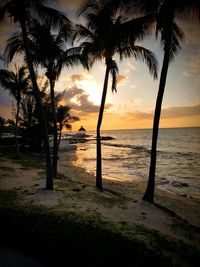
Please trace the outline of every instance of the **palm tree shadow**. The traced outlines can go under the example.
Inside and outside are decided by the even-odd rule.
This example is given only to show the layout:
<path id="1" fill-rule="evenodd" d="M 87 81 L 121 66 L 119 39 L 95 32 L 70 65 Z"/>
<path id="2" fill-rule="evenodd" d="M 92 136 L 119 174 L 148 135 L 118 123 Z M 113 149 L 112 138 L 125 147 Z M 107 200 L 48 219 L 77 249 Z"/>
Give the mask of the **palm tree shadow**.
<path id="1" fill-rule="evenodd" d="M 171 231 L 175 234 L 181 237 L 183 237 L 195 243 L 199 244 L 200 240 L 200 227 L 192 224 L 186 220 L 184 219 L 175 212 L 168 208 L 157 203 L 153 203 L 154 206 L 168 214 L 172 219 L 171 227 Z"/>

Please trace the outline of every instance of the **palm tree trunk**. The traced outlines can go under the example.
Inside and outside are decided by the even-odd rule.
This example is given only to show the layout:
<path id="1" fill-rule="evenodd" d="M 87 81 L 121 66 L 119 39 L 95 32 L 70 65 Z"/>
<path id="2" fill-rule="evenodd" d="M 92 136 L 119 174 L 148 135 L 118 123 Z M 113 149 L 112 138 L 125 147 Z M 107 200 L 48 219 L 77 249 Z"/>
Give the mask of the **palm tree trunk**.
<path id="1" fill-rule="evenodd" d="M 15 130 L 15 141 L 16 147 L 17 157 L 19 160 L 21 156 L 20 153 L 19 146 L 17 138 L 18 130 L 19 113 L 19 108 L 20 104 L 18 99 L 17 102 L 17 111 L 16 115 Z"/>
<path id="2" fill-rule="evenodd" d="M 62 128 L 62 123 L 60 123 L 59 135 L 57 147 L 58 151 L 59 151 L 60 142 L 61 140 L 62 130 L 63 126 Z"/>
<path id="3" fill-rule="evenodd" d="M 168 37 L 169 37 L 166 42 L 164 51 L 164 56 L 162 68 L 161 72 L 159 88 L 157 97 L 155 110 L 154 114 L 153 131 L 152 138 L 151 157 L 148 183 L 146 191 L 142 199 L 152 203 L 154 202 L 155 180 L 156 165 L 157 151 L 157 145 L 159 126 L 161 111 L 162 103 L 165 87 L 167 76 L 170 58 L 171 45 L 172 41 L 172 29 L 169 29 L 169 33 Z"/>
<path id="4" fill-rule="evenodd" d="M 102 166 L 101 147 L 101 141 L 100 130 L 103 117 L 103 115 L 105 103 L 107 91 L 108 83 L 110 69 L 108 65 L 106 67 L 106 71 L 105 75 L 103 91 L 102 96 L 101 103 L 98 120 L 97 127 L 97 153 L 96 172 L 96 187 L 101 191 L 103 191 L 102 180 Z"/>
<path id="5" fill-rule="evenodd" d="M 53 176 L 51 158 L 50 148 L 48 134 L 48 130 L 47 123 L 41 101 L 39 89 L 37 84 L 36 77 L 32 62 L 31 56 L 29 50 L 28 44 L 27 33 L 25 24 L 22 20 L 20 23 L 22 31 L 23 37 L 24 45 L 26 56 L 28 66 L 32 83 L 33 87 L 33 92 L 36 102 L 36 104 L 39 110 L 40 117 L 40 121 L 43 128 L 43 135 L 45 152 L 46 160 L 46 189 L 49 190 L 53 190 Z"/>
<path id="6" fill-rule="evenodd" d="M 54 89 L 55 85 L 55 81 L 51 79 L 49 79 L 50 83 L 50 87 L 51 101 L 52 112 L 53 120 L 53 160 L 52 164 L 53 170 L 53 177 L 56 178 L 57 172 L 57 168 L 58 150 L 58 141 L 57 126 L 56 111 L 55 102 Z"/>

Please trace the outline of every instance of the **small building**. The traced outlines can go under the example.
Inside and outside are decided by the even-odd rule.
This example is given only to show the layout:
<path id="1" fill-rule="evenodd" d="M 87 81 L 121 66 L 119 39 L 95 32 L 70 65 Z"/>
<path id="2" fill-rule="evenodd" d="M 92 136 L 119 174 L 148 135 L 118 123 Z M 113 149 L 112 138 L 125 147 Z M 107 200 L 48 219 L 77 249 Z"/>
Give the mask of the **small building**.
<path id="1" fill-rule="evenodd" d="M 83 134 L 87 133 L 86 132 L 86 130 L 82 125 L 78 131 Z"/>

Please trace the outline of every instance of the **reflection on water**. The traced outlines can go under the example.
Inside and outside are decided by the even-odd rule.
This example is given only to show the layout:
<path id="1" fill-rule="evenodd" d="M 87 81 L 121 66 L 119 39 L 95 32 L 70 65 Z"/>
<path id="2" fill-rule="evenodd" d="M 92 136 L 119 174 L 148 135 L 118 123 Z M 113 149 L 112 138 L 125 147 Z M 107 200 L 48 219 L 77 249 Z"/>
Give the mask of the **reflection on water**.
<path id="1" fill-rule="evenodd" d="M 159 135 L 158 146 L 157 171 L 157 185 L 167 190 L 195 196 L 199 196 L 200 190 L 200 137 L 200 128 L 179 128 L 175 129 L 160 129 Z M 151 136 L 152 131 L 149 129 L 144 130 L 128 130 L 106 131 L 102 131 L 102 135 L 114 137 L 113 140 L 102 141 L 103 175 L 104 178 L 122 180 L 147 180 L 150 158 Z M 76 164 L 85 168 L 89 172 L 95 174 L 96 144 L 94 139 L 84 144 L 78 144 L 77 149 L 78 160 L 77 160 Z M 95 139 L 95 132 L 90 133 Z"/>

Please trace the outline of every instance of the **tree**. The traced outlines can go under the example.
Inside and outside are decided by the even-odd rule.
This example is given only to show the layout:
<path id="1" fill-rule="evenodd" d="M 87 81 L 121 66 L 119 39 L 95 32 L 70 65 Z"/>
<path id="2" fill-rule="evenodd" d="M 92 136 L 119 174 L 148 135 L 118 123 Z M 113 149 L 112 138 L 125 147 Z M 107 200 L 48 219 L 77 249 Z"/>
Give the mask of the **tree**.
<path id="1" fill-rule="evenodd" d="M 77 37 L 83 41 L 81 45 L 84 49 L 84 53 L 94 62 L 98 60 L 104 60 L 106 67 L 103 89 L 96 132 L 97 134 L 97 155 L 96 178 L 96 187 L 101 191 L 103 190 L 102 181 L 102 170 L 101 147 L 101 139 L 100 132 L 107 92 L 109 77 L 110 73 L 112 77 L 112 84 L 111 89 L 116 92 L 118 69 L 117 63 L 114 59 L 114 55 L 119 55 L 120 59 L 127 58 L 132 56 L 136 59 L 142 59 L 147 64 L 150 73 L 156 78 L 157 76 L 157 62 L 152 52 L 151 52 L 143 47 L 134 45 L 137 39 L 142 39 L 144 35 L 148 33 L 149 27 L 154 18 L 151 16 L 136 18 L 128 20 L 124 17 L 118 14 L 117 9 L 115 10 L 108 5 L 110 1 L 103 1 L 97 0 L 95 1 L 86 1 L 81 8 L 80 12 L 84 17 L 86 21 L 86 26 L 78 25 L 77 28 Z"/>
<path id="2" fill-rule="evenodd" d="M 51 28 L 48 24 L 42 24 L 35 20 L 28 34 L 28 37 L 30 50 L 34 64 L 37 66 L 39 65 L 45 69 L 45 74 L 49 81 L 50 86 L 51 102 L 51 108 L 53 124 L 53 175 L 55 179 L 57 172 L 57 159 L 58 149 L 57 144 L 58 142 L 57 131 L 56 110 L 57 108 L 55 100 L 55 85 L 62 71 L 63 67 L 70 67 L 81 64 L 88 69 L 90 63 L 87 58 L 82 56 L 80 47 L 73 47 L 67 50 L 66 46 L 67 42 L 72 41 L 72 29 L 70 23 L 69 23 L 68 27 L 64 26 L 55 33 L 52 33 Z M 12 37 L 8 42 L 7 47 L 7 51 L 11 54 L 20 53 L 24 51 L 23 41 L 21 35 L 17 34 Z"/>
<path id="3" fill-rule="evenodd" d="M 0 133 L 3 132 L 4 127 L 5 123 L 5 119 L 4 118 L 0 116 Z"/>
<path id="4" fill-rule="evenodd" d="M 76 116 L 72 116 L 70 113 L 71 108 L 70 107 L 66 105 L 67 106 L 60 105 L 57 110 L 57 114 L 58 130 L 59 132 L 58 147 L 59 150 L 59 147 L 61 139 L 63 127 L 67 128 L 65 129 L 70 129 L 72 128 L 71 123 L 78 121 L 79 121 L 79 118 Z"/>
<path id="5" fill-rule="evenodd" d="M 45 151 L 46 159 L 46 189 L 53 190 L 53 177 L 51 159 L 50 148 L 49 143 L 47 123 L 45 117 L 44 111 L 41 102 L 39 90 L 33 65 L 33 63 L 29 47 L 28 39 L 27 34 L 28 36 L 28 31 L 30 24 L 33 15 L 37 15 L 37 19 L 40 19 L 44 21 L 48 21 L 49 25 L 57 27 L 61 24 L 64 24 L 68 22 L 64 14 L 53 9 L 49 7 L 43 5 L 44 0 L 36 0 L 32 1 L 22 0 L 7 0 L 4 5 L 0 7 L 0 20 L 2 20 L 5 16 L 7 14 L 13 19 L 14 23 L 18 23 L 21 29 L 26 59 L 29 70 L 32 83 L 33 87 L 33 91 L 37 106 L 39 110 L 40 114 L 40 118 L 41 124 L 43 128 L 43 135 Z"/>
<path id="6" fill-rule="evenodd" d="M 50 87 L 51 101 L 51 105 L 53 124 L 53 175 L 55 179 L 57 172 L 58 147 L 57 126 L 56 112 L 57 108 L 55 98 L 55 84 L 59 77 L 64 66 L 65 67 L 72 67 L 73 65 L 77 65 L 81 63 L 84 67 L 88 68 L 88 61 L 81 56 L 80 49 L 74 48 L 66 49 L 66 43 L 71 41 L 72 33 L 72 29 L 70 21 L 67 26 L 65 25 L 62 26 L 57 33 L 52 33 L 50 28 L 48 24 L 41 24 L 35 21 L 30 31 L 31 50 L 34 62 L 37 65 L 41 65 L 46 71 L 45 75 L 49 79 Z"/>
<path id="7" fill-rule="evenodd" d="M 22 94 L 27 88 L 29 84 L 29 77 L 27 74 L 27 68 L 24 66 L 20 67 L 20 68 L 15 65 L 15 72 L 3 69 L 0 69 L 0 83 L 3 87 L 4 89 L 9 90 L 10 95 L 11 95 L 15 98 L 16 102 L 16 109 L 15 128 L 15 136 L 16 150 L 17 158 L 20 158 L 20 151 L 18 143 L 17 134 L 18 136 L 18 129 L 19 117 Z"/>
<path id="8" fill-rule="evenodd" d="M 184 33 L 178 26 L 175 21 L 176 18 L 188 19 L 190 15 L 195 15 L 199 14 L 200 19 L 200 2 L 195 0 L 190 1 L 182 0 L 164 0 L 160 1 L 160 5 L 158 9 L 159 12 L 157 22 L 157 29 L 161 34 L 161 41 L 163 45 L 164 53 L 163 64 L 162 66 L 160 80 L 155 109 L 154 115 L 152 139 L 151 156 L 148 184 L 144 195 L 142 199 L 152 203 L 154 202 L 155 180 L 156 167 L 157 147 L 158 134 L 159 126 L 162 104 L 167 76 L 169 65 L 175 57 L 177 53 L 181 48 L 180 44 L 184 37 Z"/>

